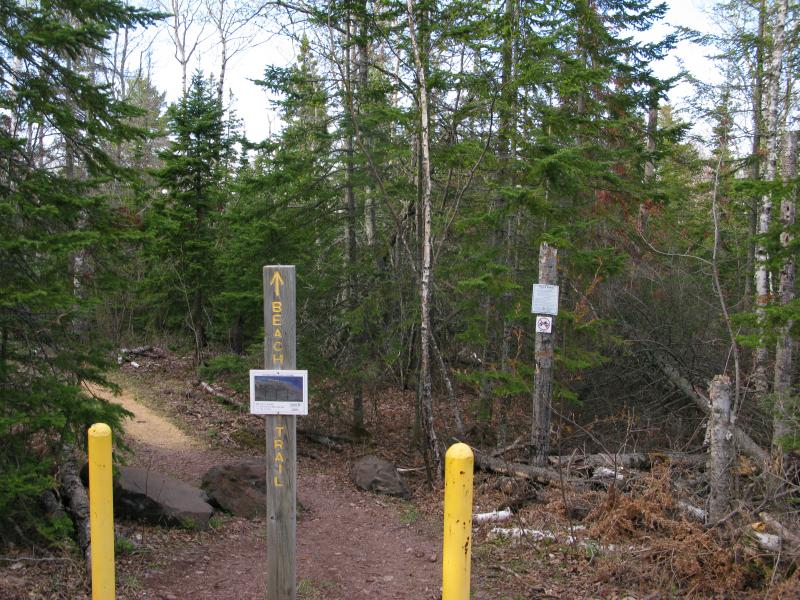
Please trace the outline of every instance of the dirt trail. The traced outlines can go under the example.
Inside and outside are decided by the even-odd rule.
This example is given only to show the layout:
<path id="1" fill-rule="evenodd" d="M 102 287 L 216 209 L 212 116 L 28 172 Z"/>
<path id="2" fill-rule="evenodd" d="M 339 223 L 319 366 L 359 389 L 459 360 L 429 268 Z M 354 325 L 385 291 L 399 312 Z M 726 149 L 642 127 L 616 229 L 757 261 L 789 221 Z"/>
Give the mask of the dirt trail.
<path id="1" fill-rule="evenodd" d="M 424 600 L 439 597 L 441 564 L 439 555 L 441 541 L 430 527 L 404 524 L 393 501 L 370 494 L 361 493 L 323 471 L 319 462 L 300 458 L 298 481 L 298 498 L 303 507 L 298 519 L 298 597 L 308 600 L 367 598 L 394 600 Z M 168 556 L 160 556 L 150 564 L 141 577 L 120 596 L 121 600 L 157 599 L 170 600 L 263 599 L 265 587 L 266 544 L 264 522 L 226 517 L 215 531 L 195 534 L 190 543 L 172 544 Z M 185 433 L 156 412 L 141 404 L 128 392 L 118 396 L 105 395 L 135 414 L 127 429 L 127 442 L 134 453 L 128 463 L 167 473 L 196 485 L 207 468 L 244 457 L 214 449 Z"/>

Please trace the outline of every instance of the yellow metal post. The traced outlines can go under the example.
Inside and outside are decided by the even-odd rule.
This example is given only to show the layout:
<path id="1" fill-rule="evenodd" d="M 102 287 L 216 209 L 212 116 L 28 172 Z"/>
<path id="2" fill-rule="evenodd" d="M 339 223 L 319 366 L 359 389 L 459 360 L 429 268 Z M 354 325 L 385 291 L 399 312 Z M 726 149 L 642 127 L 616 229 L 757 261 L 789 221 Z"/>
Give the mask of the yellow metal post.
<path id="1" fill-rule="evenodd" d="M 110 427 L 102 422 L 91 426 L 88 433 L 90 523 L 92 593 L 92 600 L 114 600 L 115 596 L 114 529 L 113 509 L 112 438 Z"/>
<path id="2" fill-rule="evenodd" d="M 443 554 L 443 573 L 442 600 L 469 600 L 470 591 L 473 481 L 474 456 L 470 447 L 462 443 L 456 443 L 448 449 L 445 459 L 444 531 Z"/>

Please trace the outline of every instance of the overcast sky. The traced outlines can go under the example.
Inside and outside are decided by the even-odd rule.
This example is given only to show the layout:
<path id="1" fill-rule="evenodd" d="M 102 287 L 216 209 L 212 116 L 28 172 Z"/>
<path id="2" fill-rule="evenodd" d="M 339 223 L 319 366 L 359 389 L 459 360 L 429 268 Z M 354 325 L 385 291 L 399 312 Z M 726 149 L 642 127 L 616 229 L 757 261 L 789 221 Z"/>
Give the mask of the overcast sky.
<path id="1" fill-rule="evenodd" d="M 229 65 L 226 77 L 227 88 L 233 90 L 236 96 L 234 107 L 243 122 L 248 137 L 252 140 L 260 140 L 279 129 L 280 125 L 276 113 L 271 110 L 267 94 L 250 80 L 262 78 L 265 66 L 269 64 L 284 66 L 291 64 L 295 57 L 295 49 L 285 37 L 273 36 L 267 41 L 235 56 Z M 167 35 L 163 31 L 153 45 L 153 79 L 158 88 L 167 92 L 167 102 L 173 102 L 180 97 L 180 71 Z M 717 76 L 711 63 L 703 56 L 709 51 L 683 41 L 668 59 L 654 65 L 657 75 L 665 78 L 679 73 L 679 59 L 694 74 L 705 81 L 713 81 Z M 670 31 L 670 26 L 682 26 L 708 31 L 709 19 L 703 10 L 714 3 L 703 0 L 668 0 L 669 11 L 664 22 L 658 25 L 650 34 L 655 38 L 661 37 Z M 218 52 L 209 39 L 206 50 L 198 52 L 195 68 L 201 68 L 207 75 L 218 70 Z M 670 104 L 679 109 L 684 105 L 683 99 L 693 92 L 687 84 L 677 85 L 670 95 Z"/>

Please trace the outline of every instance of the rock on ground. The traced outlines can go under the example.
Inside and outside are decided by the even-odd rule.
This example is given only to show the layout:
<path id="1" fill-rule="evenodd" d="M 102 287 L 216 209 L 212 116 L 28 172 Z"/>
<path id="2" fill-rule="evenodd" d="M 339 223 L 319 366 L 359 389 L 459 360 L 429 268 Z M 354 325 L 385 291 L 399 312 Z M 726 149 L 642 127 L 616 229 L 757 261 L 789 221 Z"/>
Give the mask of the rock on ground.
<path id="1" fill-rule="evenodd" d="M 368 455 L 358 460 L 354 465 L 352 471 L 352 477 L 354 482 L 359 489 L 409 499 L 412 494 L 401 478 L 395 466 L 390 462 L 373 455 Z"/>
<path id="2" fill-rule="evenodd" d="M 212 503 L 218 506 L 225 511 L 237 516 L 252 519 L 266 517 L 266 466 L 264 460 L 248 460 L 236 463 L 214 466 L 203 476 L 202 487 L 208 495 Z"/>
<path id="3" fill-rule="evenodd" d="M 115 480 L 114 501 L 115 515 L 119 517 L 205 530 L 214 509 L 206 502 L 203 491 L 181 481 L 148 469 L 124 466 L 119 468 L 119 477 Z"/>

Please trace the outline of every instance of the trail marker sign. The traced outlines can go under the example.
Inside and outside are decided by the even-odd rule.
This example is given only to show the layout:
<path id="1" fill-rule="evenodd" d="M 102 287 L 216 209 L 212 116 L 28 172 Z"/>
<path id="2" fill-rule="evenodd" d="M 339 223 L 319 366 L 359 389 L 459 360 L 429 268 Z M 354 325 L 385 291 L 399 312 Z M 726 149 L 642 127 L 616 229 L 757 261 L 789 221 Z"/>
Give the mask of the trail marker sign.
<path id="1" fill-rule="evenodd" d="M 273 265 L 263 267 L 264 315 L 264 370 L 251 372 L 251 413 L 253 406 L 265 416 L 266 435 L 267 571 L 267 599 L 272 600 L 296 600 L 296 414 L 307 414 L 307 371 L 296 371 L 296 325 L 295 266 Z"/>
<path id="2" fill-rule="evenodd" d="M 531 312 L 536 314 L 553 315 L 558 315 L 558 304 L 559 286 L 555 285 L 538 283 L 533 285 L 532 294 L 532 307 Z"/>

